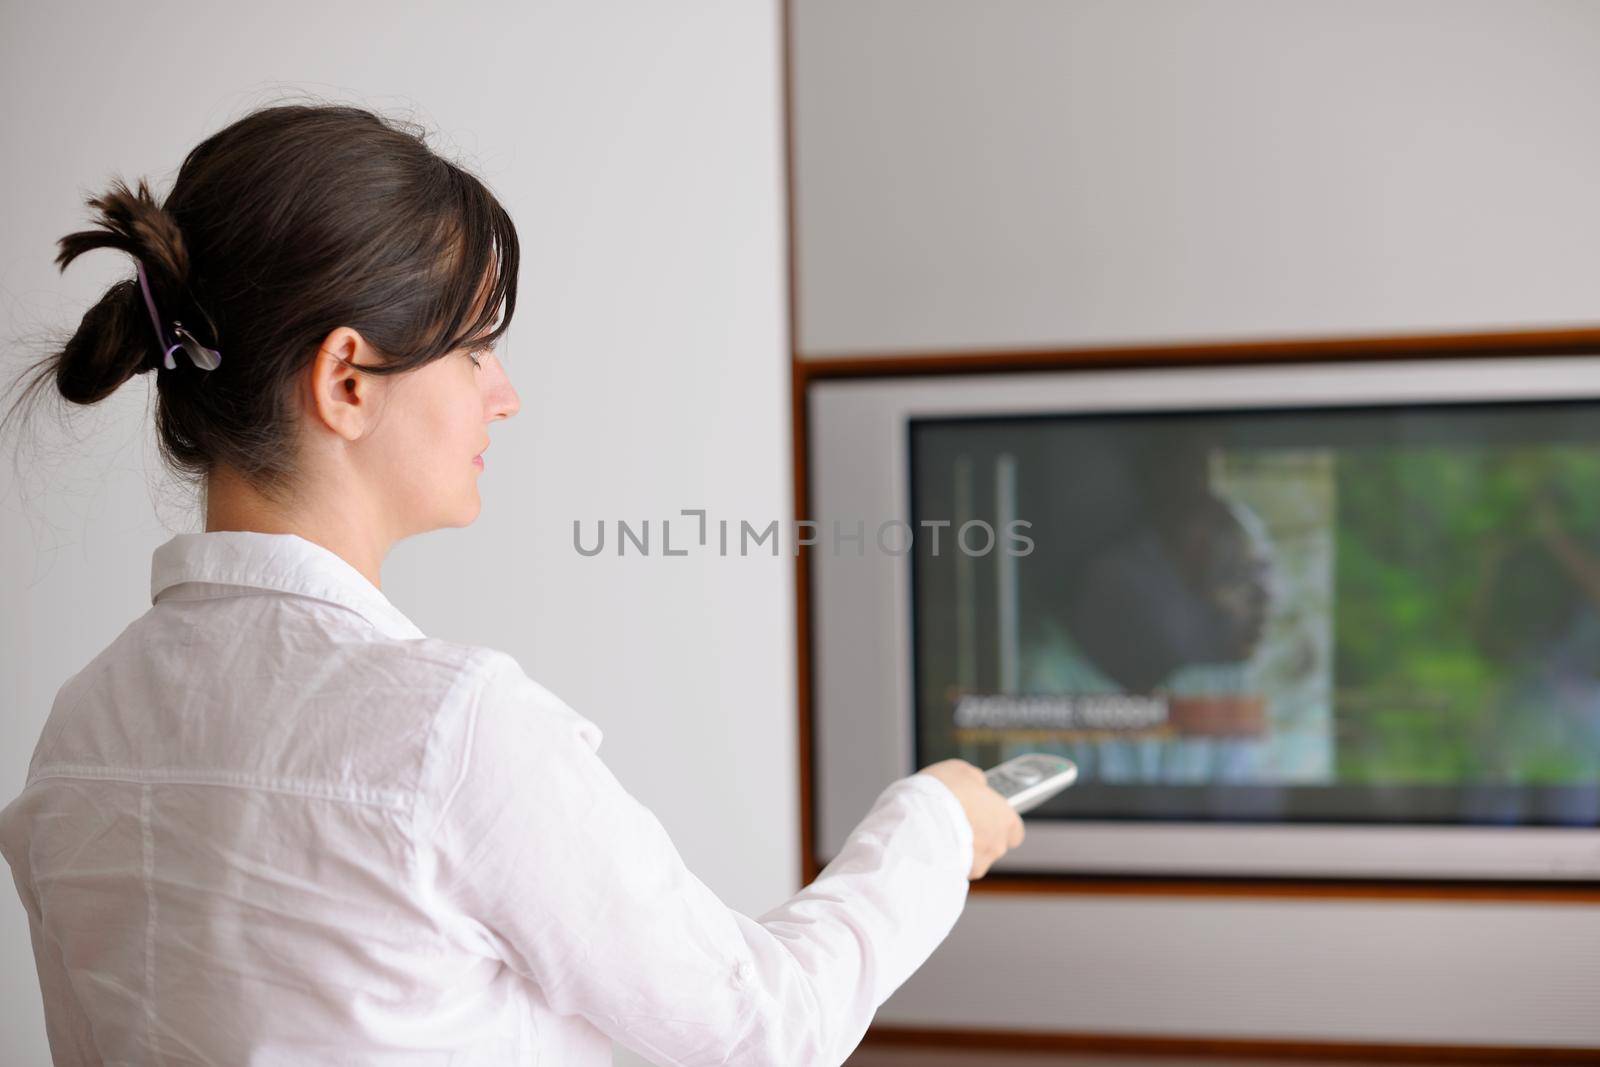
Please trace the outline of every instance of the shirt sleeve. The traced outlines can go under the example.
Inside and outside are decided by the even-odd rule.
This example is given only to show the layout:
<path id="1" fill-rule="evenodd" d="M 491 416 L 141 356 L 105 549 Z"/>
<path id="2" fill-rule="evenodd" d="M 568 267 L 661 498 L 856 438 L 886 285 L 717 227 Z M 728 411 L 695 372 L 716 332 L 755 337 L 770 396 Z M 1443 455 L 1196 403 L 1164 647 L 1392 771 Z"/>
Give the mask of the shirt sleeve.
<path id="1" fill-rule="evenodd" d="M 504 658 L 479 690 L 455 779 L 421 831 L 436 895 L 487 932 L 501 959 L 537 985 L 554 1011 L 584 1017 L 614 1040 L 663 1065 L 838 1065 L 858 1046 L 878 1006 L 931 954 L 952 928 L 965 904 L 972 857 L 972 830 L 958 799 L 940 780 L 920 773 L 890 783 L 818 878 L 794 897 L 754 919 L 728 907 L 687 868 L 660 821 L 623 788 L 596 753 L 601 731 Z"/>
<path id="2" fill-rule="evenodd" d="M 33 951 L 41 993 L 51 1059 L 55 1067 L 99 1067 L 103 1062 L 95 1044 L 90 1023 L 71 985 L 58 947 L 42 930 L 39 904 L 31 888 L 29 874 L 19 865 L 22 861 L 7 850 L 6 857 L 13 867 L 13 878 L 27 914 Z"/>

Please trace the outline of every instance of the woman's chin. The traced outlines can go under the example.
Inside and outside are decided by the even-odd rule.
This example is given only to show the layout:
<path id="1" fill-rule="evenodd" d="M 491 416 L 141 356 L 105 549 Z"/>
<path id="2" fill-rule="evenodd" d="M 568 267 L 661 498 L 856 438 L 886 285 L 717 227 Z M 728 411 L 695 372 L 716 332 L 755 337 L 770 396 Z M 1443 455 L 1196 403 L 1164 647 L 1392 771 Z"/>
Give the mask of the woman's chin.
<path id="1" fill-rule="evenodd" d="M 453 509 L 449 517 L 441 525 L 458 528 L 467 526 L 477 519 L 482 509 L 482 501 L 475 486 L 467 490 L 465 497 L 458 506 Z"/>

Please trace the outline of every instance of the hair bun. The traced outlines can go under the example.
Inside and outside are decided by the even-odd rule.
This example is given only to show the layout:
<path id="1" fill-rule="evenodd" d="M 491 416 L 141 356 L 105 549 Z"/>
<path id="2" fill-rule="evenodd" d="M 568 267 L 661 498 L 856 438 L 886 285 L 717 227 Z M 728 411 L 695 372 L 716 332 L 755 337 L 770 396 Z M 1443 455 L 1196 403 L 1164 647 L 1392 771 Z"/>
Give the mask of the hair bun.
<path id="1" fill-rule="evenodd" d="M 103 399 L 132 376 L 157 367 L 164 344 L 149 319 L 138 280 L 125 280 L 112 285 L 98 302 L 85 313 L 76 332 L 64 348 L 56 372 L 57 385 L 65 399 L 84 405 Z M 161 295 L 174 294 L 186 288 L 190 262 L 187 246 L 174 218 L 153 199 L 146 180 L 140 179 L 135 190 L 119 179 L 114 179 L 109 192 L 86 201 L 98 213 L 93 221 L 97 228 L 73 233 L 60 239 L 56 263 L 61 270 L 83 253 L 100 248 L 114 248 L 128 253 L 143 265 L 152 285 Z"/>

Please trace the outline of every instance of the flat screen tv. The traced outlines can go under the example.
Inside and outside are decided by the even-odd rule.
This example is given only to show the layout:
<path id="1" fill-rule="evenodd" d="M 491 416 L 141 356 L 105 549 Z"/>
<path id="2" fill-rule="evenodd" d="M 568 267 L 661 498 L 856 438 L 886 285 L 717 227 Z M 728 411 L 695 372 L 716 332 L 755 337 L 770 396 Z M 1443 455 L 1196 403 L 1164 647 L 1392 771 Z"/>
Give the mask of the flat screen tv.
<path id="1" fill-rule="evenodd" d="M 1026 750 L 1059 753 L 1079 763 L 1079 783 L 1029 815 L 1028 840 L 995 870 L 1090 875 L 1574 881 L 1600 876 L 1600 358 L 1524 358 L 940 375 L 815 382 L 809 389 L 815 857 L 824 863 L 885 781 L 949 756 L 987 767 Z"/>

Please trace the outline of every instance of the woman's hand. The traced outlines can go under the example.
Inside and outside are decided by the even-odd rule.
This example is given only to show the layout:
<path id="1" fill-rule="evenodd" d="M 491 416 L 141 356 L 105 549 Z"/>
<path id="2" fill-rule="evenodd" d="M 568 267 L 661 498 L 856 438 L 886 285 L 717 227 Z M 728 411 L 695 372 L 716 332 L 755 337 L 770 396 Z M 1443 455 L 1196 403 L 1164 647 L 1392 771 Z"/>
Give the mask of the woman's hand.
<path id="1" fill-rule="evenodd" d="M 919 772 L 929 774 L 944 783 L 961 802 L 972 828 L 973 838 L 973 865 L 968 877 L 970 881 L 982 878 L 992 864 L 1009 850 L 1021 844 L 1025 833 L 1022 820 L 1003 796 L 988 785 L 983 771 L 965 760 L 949 759 L 930 765 Z"/>

